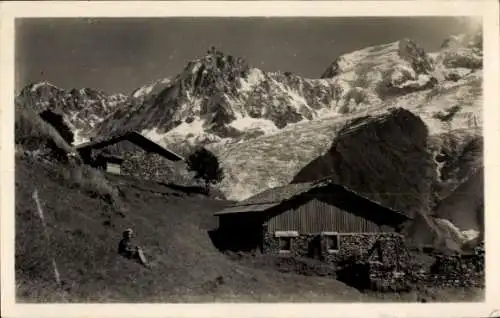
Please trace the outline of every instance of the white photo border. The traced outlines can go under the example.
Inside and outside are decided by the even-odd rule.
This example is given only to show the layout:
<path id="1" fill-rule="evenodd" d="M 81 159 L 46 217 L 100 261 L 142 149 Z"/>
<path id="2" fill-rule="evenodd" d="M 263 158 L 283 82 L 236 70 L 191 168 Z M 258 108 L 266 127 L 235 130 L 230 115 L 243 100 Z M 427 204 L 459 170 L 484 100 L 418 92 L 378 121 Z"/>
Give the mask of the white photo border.
<path id="1" fill-rule="evenodd" d="M 500 251 L 498 247 L 500 232 L 494 225 L 500 225 L 500 195 L 496 187 L 500 181 L 500 106 L 498 92 L 500 87 L 499 46 L 499 6 L 497 1 L 440 1 L 169 1 L 25 1 L 0 2 L 0 105 L 1 131 L 0 158 L 1 274 L 1 286 L 2 316 L 9 317 L 217 317 L 223 316 L 234 317 L 401 317 L 491 317 L 500 313 Z M 225 303 L 203 304 L 15 304 L 14 247 L 14 129 L 14 37 L 14 18 L 61 17 L 204 17 L 245 17 L 249 16 L 282 17 L 361 17 L 376 16 L 380 17 L 413 16 L 476 16 L 482 18 L 484 34 L 484 121 L 485 208 L 486 284 L 485 301 L 480 303 L 409 303 L 363 303 L 307 304 L 291 303 L 261 304 Z"/>

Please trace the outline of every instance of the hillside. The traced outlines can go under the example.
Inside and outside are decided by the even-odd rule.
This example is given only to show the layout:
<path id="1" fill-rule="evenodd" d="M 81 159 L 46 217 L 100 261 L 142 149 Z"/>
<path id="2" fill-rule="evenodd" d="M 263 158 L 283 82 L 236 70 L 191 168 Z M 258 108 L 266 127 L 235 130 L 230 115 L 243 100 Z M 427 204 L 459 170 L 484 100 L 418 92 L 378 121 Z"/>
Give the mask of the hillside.
<path id="1" fill-rule="evenodd" d="M 117 177 L 109 178 L 97 173 L 90 173 L 88 179 L 78 179 L 74 171 L 82 168 L 43 163 L 29 156 L 16 156 L 16 281 L 18 302 L 186 302 L 203 302 L 222 301 L 245 302 L 307 301 L 324 302 L 380 301 L 417 301 L 421 299 L 447 301 L 481 299 L 482 290 L 458 290 L 440 289 L 398 294 L 365 294 L 332 278 L 308 276 L 278 272 L 263 264 L 232 260 L 214 248 L 206 231 L 214 228 L 215 222 L 212 213 L 228 204 L 228 202 L 212 200 L 205 196 L 151 183 Z M 117 247 L 123 228 L 134 227 L 137 244 L 142 246 L 152 266 L 150 270 L 117 254 Z M 36 189 L 49 233 L 49 241 L 44 235 L 33 194 Z M 58 288 L 53 277 L 52 257 L 57 265 L 62 285 Z M 110 200 L 106 191 L 117 191 L 120 196 Z"/>
<path id="2" fill-rule="evenodd" d="M 100 302 L 221 301 L 273 301 L 293 300 L 338 301 L 371 299 L 356 290 L 330 278 L 314 278 L 248 267 L 230 260 L 213 247 L 207 232 L 215 226 L 212 213 L 228 203 L 166 187 L 162 187 L 163 195 L 152 192 L 146 183 L 118 180 L 110 181 L 96 176 L 95 180 L 118 188 L 123 206 L 118 209 L 101 197 L 99 190 L 81 187 L 73 179 L 65 177 L 63 171 L 68 171 L 68 167 L 44 164 L 29 157 L 17 157 L 16 162 L 16 274 L 18 301 L 37 302 L 41 301 Z M 148 259 L 153 263 L 153 269 L 149 270 L 118 255 L 116 251 L 122 230 L 127 227 L 133 227 L 137 234 L 137 243 L 144 247 Z M 50 243 L 45 239 L 33 196 L 34 189 L 38 191 L 44 215 L 50 234 Z M 56 260 L 63 287 L 57 288 L 53 276 L 51 260 L 52 255 Z"/>
<path id="3" fill-rule="evenodd" d="M 484 177 L 482 169 L 480 169 L 457 187 L 453 192 L 440 202 L 436 209 L 435 213 L 438 217 L 449 220 L 460 229 L 471 229 L 482 233 L 484 230 L 484 213 L 483 209 L 484 205 Z"/>

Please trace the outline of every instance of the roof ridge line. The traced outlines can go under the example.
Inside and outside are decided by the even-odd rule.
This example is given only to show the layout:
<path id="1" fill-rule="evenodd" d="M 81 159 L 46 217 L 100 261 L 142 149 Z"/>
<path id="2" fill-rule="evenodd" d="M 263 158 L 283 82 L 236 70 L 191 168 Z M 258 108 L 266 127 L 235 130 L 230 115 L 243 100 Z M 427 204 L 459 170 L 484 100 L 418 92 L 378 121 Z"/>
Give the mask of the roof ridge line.
<path id="1" fill-rule="evenodd" d="M 402 212 L 391 207 L 385 205 L 380 202 L 370 198 L 365 193 L 356 191 L 345 185 L 337 183 L 332 180 L 331 176 L 311 182 L 295 183 L 291 183 L 287 185 L 280 187 L 275 188 L 283 188 L 290 185 L 299 184 L 311 184 L 312 186 L 306 190 L 298 193 L 288 198 L 272 202 L 268 201 L 257 202 L 244 204 L 235 204 L 230 207 L 242 207 L 255 205 L 274 204 L 279 204 L 290 201 L 311 191 L 319 188 L 325 186 L 331 185 L 339 187 L 346 191 L 351 193 L 378 206 L 404 216 L 409 219 L 412 219 Z M 268 189 L 272 190 L 273 188 Z"/>

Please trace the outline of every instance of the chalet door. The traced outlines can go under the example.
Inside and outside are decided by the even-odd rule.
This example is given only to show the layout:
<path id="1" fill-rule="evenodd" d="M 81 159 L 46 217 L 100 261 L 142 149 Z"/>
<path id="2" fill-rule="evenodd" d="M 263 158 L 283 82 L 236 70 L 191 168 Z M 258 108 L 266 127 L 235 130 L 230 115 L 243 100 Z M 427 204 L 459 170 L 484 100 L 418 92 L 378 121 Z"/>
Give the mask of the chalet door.
<path id="1" fill-rule="evenodd" d="M 321 241 L 319 236 L 317 236 L 309 242 L 308 247 L 308 251 L 309 257 L 316 259 L 321 259 L 321 254 L 322 256 L 321 249 Z"/>

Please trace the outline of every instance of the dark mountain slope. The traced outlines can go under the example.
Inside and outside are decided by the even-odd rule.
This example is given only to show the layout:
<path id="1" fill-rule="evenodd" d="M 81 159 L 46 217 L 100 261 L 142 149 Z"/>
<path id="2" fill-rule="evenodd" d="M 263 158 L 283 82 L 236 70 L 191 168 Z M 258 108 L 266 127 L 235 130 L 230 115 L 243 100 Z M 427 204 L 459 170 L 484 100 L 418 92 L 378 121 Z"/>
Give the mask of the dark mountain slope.
<path id="1" fill-rule="evenodd" d="M 483 170 L 480 169 L 463 183 L 458 186 L 454 191 L 437 205 L 435 212 L 436 216 L 449 220 L 457 227 L 464 230 L 473 229 L 482 232 L 484 228 L 484 213 L 483 209 L 484 203 L 484 179 Z"/>
<path id="2" fill-rule="evenodd" d="M 482 169 L 484 156 L 483 145 L 482 129 L 461 129 L 431 136 L 429 143 L 429 151 L 432 153 L 437 166 L 436 180 L 433 186 L 434 197 L 433 204 L 434 207 L 442 200 L 448 196 L 462 183 L 466 181 L 472 176 Z M 482 191 L 479 187 L 477 191 Z"/>
<path id="3" fill-rule="evenodd" d="M 419 117 L 404 109 L 394 109 L 382 115 L 361 117 L 348 123 L 340 130 L 329 151 L 311 162 L 296 175 L 293 182 L 302 182 L 316 180 L 329 176 L 338 182 L 358 191 L 375 200 L 405 213 L 415 219 L 404 226 L 404 231 L 412 245 L 423 246 L 432 246 L 445 249 L 460 250 L 463 241 L 450 237 L 446 222 L 450 221 L 461 230 L 473 230 L 480 231 L 483 218 L 482 151 L 482 136 L 470 131 L 458 131 L 431 136 L 427 132 L 427 127 Z"/>
<path id="4" fill-rule="evenodd" d="M 331 176 L 338 182 L 366 195 L 375 200 L 412 216 L 418 213 L 427 213 L 428 209 L 430 190 L 435 171 L 434 162 L 426 150 L 428 134 L 426 126 L 419 117 L 404 109 L 393 109 L 385 114 L 375 117 L 369 116 L 356 119 L 347 124 L 337 135 L 329 152 L 309 164 L 296 175 L 293 182 L 304 182 Z"/>

